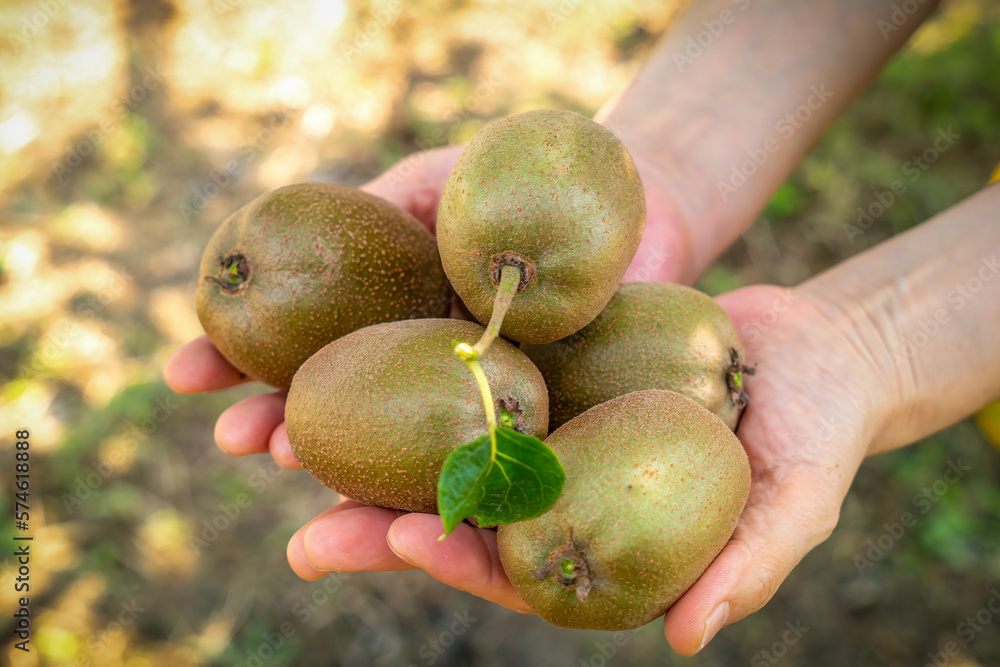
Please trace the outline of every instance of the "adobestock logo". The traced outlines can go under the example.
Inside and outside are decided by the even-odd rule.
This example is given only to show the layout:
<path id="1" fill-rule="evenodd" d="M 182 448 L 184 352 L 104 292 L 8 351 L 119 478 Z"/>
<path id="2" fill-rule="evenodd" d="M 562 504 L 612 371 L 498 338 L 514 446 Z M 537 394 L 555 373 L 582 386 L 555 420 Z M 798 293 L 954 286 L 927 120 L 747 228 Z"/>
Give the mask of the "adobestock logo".
<path id="1" fill-rule="evenodd" d="M 696 35 L 687 37 L 683 50 L 673 52 L 672 58 L 678 71 L 682 72 L 685 67 L 693 64 L 723 33 L 728 25 L 734 24 L 739 14 L 728 8 L 721 11 L 717 18 L 710 19 L 703 21 L 704 30 L 700 30 Z M 744 11 L 750 6 L 750 0 L 732 0 L 733 4 L 737 6 L 739 11 Z"/>
<path id="2" fill-rule="evenodd" d="M 896 198 L 908 192 L 907 182 L 900 178 L 891 182 L 888 189 L 875 192 L 873 196 L 875 200 L 871 202 L 865 207 L 858 207 L 856 224 L 845 224 L 844 229 L 848 239 L 852 243 L 874 225 L 898 199 Z M 919 154 L 915 154 L 901 166 L 901 171 L 911 184 L 917 182 L 961 136 L 950 127 L 938 129 L 933 143 Z"/>
<path id="3" fill-rule="evenodd" d="M 37 4 L 38 10 L 22 17 L 19 32 L 7 32 L 8 42 L 16 53 L 20 50 L 26 48 L 28 43 L 44 29 L 56 15 L 61 8 L 69 4 L 69 0 L 43 0 Z"/>
<path id="4" fill-rule="evenodd" d="M 240 177 L 249 165 L 259 157 L 282 129 L 290 123 L 292 116 L 284 111 L 279 111 L 272 116 L 267 126 L 245 141 L 238 151 L 236 158 L 229 160 L 222 169 L 211 171 L 207 176 L 202 178 L 202 184 L 192 189 L 186 201 L 179 206 L 178 210 L 183 220 L 189 224 L 217 197 L 230 185 Z"/>
<path id="5" fill-rule="evenodd" d="M 868 539 L 866 552 L 854 557 L 854 562 L 859 574 L 863 576 L 866 570 L 874 568 L 875 564 L 884 558 L 906 534 L 907 530 L 917 524 L 917 517 L 914 513 L 907 511 L 902 513 L 896 521 L 883 523 L 884 530 L 878 537 Z M 956 485 L 972 467 L 962 465 L 961 458 L 956 461 L 947 461 L 948 468 L 941 477 L 928 486 L 924 487 L 912 497 L 911 504 L 922 515 L 927 515 L 952 486 Z"/>
<path id="6" fill-rule="evenodd" d="M 254 501 L 285 470 L 272 460 L 250 475 L 247 480 L 248 485 L 255 491 L 253 495 L 244 492 L 236 495 L 231 502 L 224 501 L 218 504 L 218 510 L 213 516 L 202 521 L 200 534 L 190 536 L 189 543 L 193 551 L 197 554 L 214 542 L 226 531 L 235 525 L 243 510 L 250 506 Z"/>
<path id="7" fill-rule="evenodd" d="M 747 159 L 731 167 L 729 178 L 725 181 L 717 180 L 716 187 L 724 202 L 741 187 L 767 163 L 770 157 L 778 152 L 782 146 L 778 137 L 786 142 L 809 122 L 815 112 L 822 108 L 834 94 L 826 88 L 825 84 L 810 87 L 809 94 L 803 103 L 777 120 L 773 126 L 777 136 L 773 135 L 764 140 L 760 146 L 746 150 Z"/>
<path id="8" fill-rule="evenodd" d="M 340 47 L 341 53 L 347 63 L 351 61 L 374 43 L 374 39 L 393 24 L 402 13 L 403 7 L 401 0 L 390 0 L 387 6 L 373 11 L 373 18 L 366 22 L 364 26 L 358 27 L 349 43 L 341 43 Z"/>
<path id="9" fill-rule="evenodd" d="M 905 0 L 901 3 L 893 4 L 889 20 L 881 19 L 876 24 L 884 40 L 888 41 L 889 35 L 901 29 L 918 11 L 921 6 L 925 4 L 927 0 Z"/>
<path id="10" fill-rule="evenodd" d="M 779 640 L 774 641 L 769 648 L 762 650 L 751 659 L 751 667 L 768 667 L 777 663 L 787 654 L 789 647 L 794 646 L 811 629 L 803 624 L 798 619 L 793 625 L 789 620 L 785 624 L 786 629 Z"/>
<path id="11" fill-rule="evenodd" d="M 648 250 L 641 249 L 637 255 L 644 254 L 645 256 L 642 260 L 641 266 L 635 266 L 635 260 L 628 268 L 622 282 L 644 282 L 658 279 L 660 270 L 664 268 L 672 255 L 662 244 Z"/>
<path id="12" fill-rule="evenodd" d="M 99 460 L 90 464 L 94 471 L 84 476 L 77 477 L 72 489 L 72 493 L 63 493 L 61 498 L 68 513 L 72 515 L 77 507 L 92 496 L 97 489 L 121 467 L 131 460 L 131 455 L 141 443 L 145 443 L 158 429 L 180 406 L 171 400 L 171 394 L 155 400 L 150 416 L 138 423 L 133 423 L 130 428 L 122 437 L 123 450 L 113 452 L 107 461 Z"/>
<path id="13" fill-rule="evenodd" d="M 450 131 L 472 116 L 486 100 L 490 99 L 497 85 L 497 81 L 492 76 L 478 82 L 472 94 L 464 99 L 460 105 L 453 109 L 437 127 L 429 133 L 428 137 L 416 140 L 415 145 L 417 152 L 409 154 L 383 175 L 391 190 L 395 192 L 408 183 L 413 176 L 423 169 L 429 151 L 447 143 Z"/>
<path id="14" fill-rule="evenodd" d="M 752 319 L 741 326 L 740 333 L 742 337 L 751 343 L 757 342 L 766 331 L 779 320 L 781 316 L 789 311 L 796 301 L 797 297 L 792 289 L 786 288 L 773 300 L 770 306 Z"/>
<path id="15" fill-rule="evenodd" d="M 990 590 L 991 596 L 983 606 L 973 615 L 968 616 L 956 626 L 955 633 L 964 644 L 966 648 L 974 641 L 976 637 L 986 629 L 1000 613 L 1000 592 L 996 587 Z M 939 646 L 939 651 L 927 653 L 929 661 L 923 667 L 943 667 L 951 663 L 951 658 L 956 657 L 962 652 L 962 646 L 953 639 Z M 961 665 L 975 664 L 962 660 Z"/>
<path id="16" fill-rule="evenodd" d="M 103 119 L 93 127 L 83 132 L 83 138 L 68 150 L 61 161 L 51 163 L 52 173 L 61 184 L 79 166 L 83 163 L 85 158 L 93 154 L 108 135 L 144 101 L 161 83 L 165 75 L 164 71 L 158 67 L 154 71 L 153 67 L 147 67 L 139 84 L 132 87 L 127 98 L 117 100 L 111 105 L 112 113 Z"/>
<path id="17" fill-rule="evenodd" d="M 624 631 L 614 632 L 609 641 L 595 643 L 595 650 L 588 659 L 579 659 L 579 667 L 604 667 L 609 664 L 620 648 L 628 642 L 629 638 Z"/>
<path id="18" fill-rule="evenodd" d="M 470 615 L 469 611 L 460 612 L 453 612 L 453 620 L 447 629 L 441 632 L 437 638 L 424 643 L 418 650 L 418 655 L 424 659 L 426 665 L 432 665 L 445 655 L 447 649 L 453 645 L 459 637 L 465 634 L 478 619 Z M 409 667 L 419 667 L 412 663 Z"/>
<path id="19" fill-rule="evenodd" d="M 919 323 L 919 329 L 908 336 L 901 346 L 892 353 L 894 364 L 898 366 L 910 363 L 924 347 L 926 347 L 951 320 L 951 311 L 959 311 L 983 289 L 984 285 L 993 279 L 1000 271 L 1000 262 L 995 254 L 990 257 L 982 257 L 978 269 L 963 282 L 955 285 L 945 296 L 950 309 L 939 308 L 929 317 Z"/>

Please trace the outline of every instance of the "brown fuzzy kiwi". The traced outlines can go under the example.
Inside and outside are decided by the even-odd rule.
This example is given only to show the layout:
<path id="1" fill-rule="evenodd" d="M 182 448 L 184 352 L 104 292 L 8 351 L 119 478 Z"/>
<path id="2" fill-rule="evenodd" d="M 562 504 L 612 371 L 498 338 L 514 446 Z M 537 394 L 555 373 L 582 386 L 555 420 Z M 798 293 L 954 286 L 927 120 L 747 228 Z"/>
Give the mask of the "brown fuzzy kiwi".
<path id="1" fill-rule="evenodd" d="M 207 334 L 223 355 L 244 374 L 277 387 L 287 387 L 299 366 L 325 344 L 361 327 L 381 322 L 410 318 L 441 317 L 447 313 L 451 296 L 432 235 L 418 221 L 386 201 L 354 188 L 322 183 L 303 183 L 282 187 L 265 194 L 237 210 L 216 230 L 203 255 L 196 299 L 198 316 Z"/>
<path id="2" fill-rule="evenodd" d="M 287 399 L 285 415 L 288 437 L 296 458 L 311 475 L 329 487 L 353 499 L 376 506 L 430 513 L 437 512 L 437 483 L 443 463 L 452 450 L 487 432 L 487 422 L 480 390 L 468 368 L 453 355 L 453 342 L 476 339 L 485 329 L 476 323 L 449 319 L 425 319 L 380 324 L 360 329 L 327 345 L 305 363 L 294 377 Z M 495 400 L 498 423 L 501 409 L 511 413 L 514 428 L 541 438 L 547 433 L 548 398 L 541 374 L 515 346 L 499 338 L 480 359 Z"/>
<path id="3" fill-rule="evenodd" d="M 657 389 L 630 393 L 590 409 L 556 430 L 545 442 L 557 453 L 566 471 L 566 485 L 560 498 L 548 512 L 534 519 L 498 528 L 499 555 L 508 578 L 524 601 L 546 621 L 562 627 L 616 631 L 639 627 L 661 616 L 700 577 L 729 540 L 748 497 L 751 475 L 747 456 L 734 434 L 717 417 L 683 395 Z"/>
<path id="4" fill-rule="evenodd" d="M 517 294 L 499 332 L 512 340 L 542 343 L 554 341 L 577 331 L 593 319 L 609 301 L 639 246 L 645 222 L 645 195 L 637 169 L 623 144 L 604 127 L 574 112 L 545 110 L 523 113 L 496 121 L 479 131 L 462 154 L 443 191 L 437 218 L 437 237 L 444 268 L 455 289 L 473 315 L 484 324 L 490 319 L 503 265 L 517 266 L 522 272 Z"/>
<path id="5" fill-rule="evenodd" d="M 550 427 L 554 429 L 590 408 L 617 396 L 644 389 L 663 389 L 682 393 L 720 417 L 734 431 L 743 408 L 749 400 L 743 384 L 744 376 L 753 374 L 753 369 L 744 366 L 745 352 L 732 322 L 725 311 L 709 295 L 685 286 L 661 283 L 628 283 L 621 286 L 598 317 L 577 333 L 554 343 L 543 345 L 522 344 L 522 349 L 541 371 L 549 388 L 551 412 Z"/>

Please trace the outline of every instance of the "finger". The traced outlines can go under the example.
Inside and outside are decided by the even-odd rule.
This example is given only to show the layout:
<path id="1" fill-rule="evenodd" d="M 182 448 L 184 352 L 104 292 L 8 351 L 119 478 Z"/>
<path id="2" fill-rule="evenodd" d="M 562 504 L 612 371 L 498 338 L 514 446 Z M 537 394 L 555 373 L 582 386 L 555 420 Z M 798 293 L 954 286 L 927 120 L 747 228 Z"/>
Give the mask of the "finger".
<path id="1" fill-rule="evenodd" d="M 461 524 L 444 540 L 437 540 L 444 530 L 439 515 L 413 513 L 401 516 L 390 527 L 386 539 L 391 549 L 403 560 L 426 571 L 434 578 L 450 586 L 473 594 L 521 613 L 533 613 L 516 592 L 506 576 L 499 559 L 495 531 L 475 528 L 467 524 Z"/>
<path id="2" fill-rule="evenodd" d="M 793 308 L 797 297 L 791 288 L 786 288 L 770 285 L 754 285 L 734 290 L 714 297 L 717 302 L 727 313 L 736 324 L 757 319 L 764 315 L 768 315 L 767 323 L 771 324 L 775 321 L 769 318 L 780 316 Z M 770 308 L 762 312 L 761 303 L 770 303 Z"/>
<path id="3" fill-rule="evenodd" d="M 273 458 L 280 466 L 290 469 L 302 469 L 302 465 L 297 460 L 290 445 L 285 424 L 283 421 L 273 431 L 269 439 L 269 449 Z"/>
<path id="4" fill-rule="evenodd" d="M 237 456 L 268 452 L 273 431 L 284 421 L 285 392 L 277 392 L 268 394 L 257 395 L 243 400 L 230 407 L 221 414 L 215 426 L 215 439 L 219 447 L 230 455 Z"/>
<path id="5" fill-rule="evenodd" d="M 355 507 L 361 506 L 361 504 L 341 496 L 339 504 L 321 513 L 300 528 L 290 539 L 286 551 L 286 556 L 290 566 L 297 575 L 309 581 L 321 578 L 329 573 L 317 570 L 310 565 L 305 555 L 304 538 L 305 533 L 313 523 L 331 514 Z"/>
<path id="6" fill-rule="evenodd" d="M 387 200 L 414 216 L 423 223 L 433 232 L 436 214 L 442 190 L 463 148 L 462 146 L 449 146 L 412 154 L 395 165 L 377 178 L 362 186 L 363 190 Z"/>
<path id="7" fill-rule="evenodd" d="M 398 558 L 389 548 L 386 541 L 386 535 L 392 523 L 404 512 L 362 505 L 353 501 L 348 501 L 349 507 L 341 511 L 329 513 L 314 520 L 302 533 L 303 551 L 306 561 L 312 569 L 321 572 L 334 571 L 338 572 L 383 571 L 414 569 L 411 565 Z"/>
<path id="8" fill-rule="evenodd" d="M 834 492 L 823 492 L 833 485 L 819 473 L 787 475 L 777 483 L 764 481 L 759 496 L 767 496 L 763 501 L 755 504 L 753 495 L 731 540 L 703 575 L 665 615 L 665 637 L 676 652 L 690 656 L 703 648 L 722 627 L 739 620 L 759 609 L 767 603 L 791 571 L 809 551 L 828 537 L 836 523 L 840 501 Z"/>
<path id="9" fill-rule="evenodd" d="M 199 393 L 223 389 L 249 381 L 250 379 L 229 363 L 219 352 L 206 336 L 201 336 L 178 348 L 169 358 L 164 367 L 164 378 L 169 387 L 174 391 L 181 394 Z"/>

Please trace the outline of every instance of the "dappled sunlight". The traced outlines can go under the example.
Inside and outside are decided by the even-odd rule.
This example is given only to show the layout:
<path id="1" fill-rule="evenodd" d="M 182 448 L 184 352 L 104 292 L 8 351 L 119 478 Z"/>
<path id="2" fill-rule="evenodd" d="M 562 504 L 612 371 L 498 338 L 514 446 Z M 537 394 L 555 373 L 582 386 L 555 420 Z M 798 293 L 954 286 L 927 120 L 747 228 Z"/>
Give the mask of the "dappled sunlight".
<path id="1" fill-rule="evenodd" d="M 202 329 L 192 306 L 192 290 L 184 288 L 170 287 L 165 287 L 154 290 L 150 295 L 148 307 L 149 316 L 152 322 L 165 342 L 174 345 L 185 342 L 203 333 Z"/>
<path id="2" fill-rule="evenodd" d="M 32 361 L 31 367 L 38 370 L 39 374 L 71 377 L 76 375 L 83 379 L 82 370 L 88 370 L 96 366 L 113 363 L 120 358 L 121 352 L 118 343 L 91 320 L 75 318 L 61 318 L 55 322 L 41 339 L 39 348 L 42 353 Z"/>
<path id="3" fill-rule="evenodd" d="M 956 0 L 947 4 L 947 11 L 943 12 L 940 20 L 929 22 L 920 28 L 914 35 L 911 41 L 911 45 L 914 50 L 923 54 L 932 54 L 943 50 L 958 40 L 964 37 L 982 23 L 984 18 L 981 4 L 973 0 Z"/>
<path id="4" fill-rule="evenodd" d="M 120 94 L 125 83 L 119 75 L 124 62 L 123 32 L 119 31 L 116 4 L 97 0 L 85 0 L 69 3 L 5 4 L 0 10 L 0 22 L 4 36 L 3 64 L 0 71 L 0 194 L 18 181 L 17 172 L 48 166 L 48 161 L 66 150 L 68 139 L 106 118 L 110 123 L 113 116 L 105 111 Z"/>
<path id="5" fill-rule="evenodd" d="M 120 249 L 125 238 L 123 227 L 124 221 L 114 211 L 91 202 L 80 202 L 69 205 L 54 218 L 50 227 L 52 238 L 54 242 L 96 252 L 108 252 Z"/>
<path id="6" fill-rule="evenodd" d="M 177 580 L 191 575 L 196 564 L 195 554 L 191 547 L 191 532 L 184 517 L 174 509 L 162 509 L 150 515 L 137 531 L 136 542 L 141 558 L 134 564 L 148 576 L 154 578 L 163 578 L 168 577 Z"/>
<path id="7" fill-rule="evenodd" d="M 70 583 L 57 597 L 55 603 L 38 617 L 39 651 L 45 658 L 66 664 L 78 656 L 86 655 L 95 638 L 91 636 L 91 629 L 99 619 L 96 613 L 96 608 L 106 594 L 108 586 L 106 578 L 98 573 L 89 573 L 81 576 Z"/>
<path id="8" fill-rule="evenodd" d="M 62 573 L 73 570 L 78 566 L 81 556 L 76 544 L 79 528 L 68 523 L 45 525 L 40 512 L 38 520 L 33 532 L 35 537 L 31 546 L 31 565 L 30 580 L 32 597 L 39 599 L 50 592 L 57 595 L 64 589 L 53 590 L 52 586 L 56 583 L 65 584 L 59 578 Z M 17 564 L 12 560 L 0 564 L 0 604 L 5 610 L 15 608 L 16 592 L 14 588 L 14 581 L 17 576 Z M 35 613 L 43 611 L 39 608 Z"/>
<path id="9" fill-rule="evenodd" d="M 122 471 L 128 471 L 136 461 L 137 447 L 121 434 L 101 441 L 98 454 L 98 460 L 102 467 Z"/>
<path id="10" fill-rule="evenodd" d="M 55 387 L 50 383 L 29 375 L 13 381 L 4 386 L 0 399 L 0 429 L 5 433 L 11 433 L 27 424 L 31 424 L 32 447 L 41 454 L 57 448 L 59 438 L 65 431 L 64 425 L 50 409 L 56 393 Z M 4 439 L 0 441 L 0 451 L 9 453 L 14 445 L 14 440 Z"/>

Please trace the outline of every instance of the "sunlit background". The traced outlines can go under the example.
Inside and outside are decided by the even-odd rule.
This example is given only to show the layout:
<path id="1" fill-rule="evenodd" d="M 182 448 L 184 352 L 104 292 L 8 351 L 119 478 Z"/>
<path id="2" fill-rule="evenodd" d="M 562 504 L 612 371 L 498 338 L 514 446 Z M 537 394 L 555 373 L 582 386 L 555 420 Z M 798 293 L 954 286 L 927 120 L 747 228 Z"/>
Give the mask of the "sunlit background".
<path id="1" fill-rule="evenodd" d="M 161 381 L 161 365 L 172 349 L 201 332 L 192 303 L 198 261 L 207 238 L 230 211 L 269 188 L 309 178 L 358 185 L 414 150 L 467 139 L 491 118 L 532 108 L 561 107 L 591 113 L 624 85 L 681 8 L 679 2 L 558 0 L 523 3 L 282 1 L 233 0 L 121 2 L 48 0 L 0 3 L 0 465 L 0 538 L 6 558 L 13 543 L 13 433 L 31 429 L 32 652 L 23 654 L 10 639 L 16 569 L 8 557 L 0 572 L 0 664 L 27 665 L 526 665 L 683 664 L 922 665 L 950 639 L 962 646 L 949 665 L 1000 665 L 1000 618 L 965 642 L 958 625 L 981 610 L 1000 583 L 1000 455 L 969 420 L 908 449 L 870 461 L 862 469 L 833 537 L 806 559 L 765 610 L 724 632 L 701 657 L 687 661 L 670 653 L 658 622 L 613 641 L 609 634 L 561 630 L 503 610 L 414 573 L 348 574 L 309 584 L 298 580 L 285 563 L 285 544 L 296 528 L 335 499 L 302 471 L 283 471 L 263 458 L 229 459 L 212 442 L 213 419 L 227 406 L 260 386 L 196 398 L 174 396 Z M 980 188 L 1000 158 L 1000 9 L 988 0 L 957 0 L 933 17 L 783 185 L 753 228 L 699 282 L 711 294 L 762 281 L 790 285 L 940 211 Z M 870 230 L 852 241 L 843 228 L 901 173 L 902 165 L 948 126 L 961 136 Z M 855 556 L 865 556 L 905 511 L 919 518 L 860 574 Z M 973 468 L 956 483 L 942 483 L 949 459 Z M 922 514 L 913 497 L 926 486 L 936 501 Z M 788 627 L 808 628 L 788 641 Z"/>

